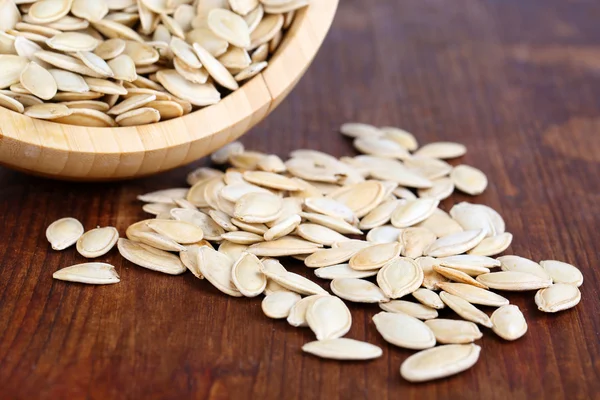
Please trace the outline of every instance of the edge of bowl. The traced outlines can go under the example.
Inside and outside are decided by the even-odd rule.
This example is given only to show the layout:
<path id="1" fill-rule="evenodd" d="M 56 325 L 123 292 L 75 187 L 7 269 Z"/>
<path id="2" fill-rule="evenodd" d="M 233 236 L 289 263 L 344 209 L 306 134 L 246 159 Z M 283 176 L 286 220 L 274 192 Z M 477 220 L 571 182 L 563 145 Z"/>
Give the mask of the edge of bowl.
<path id="1" fill-rule="evenodd" d="M 318 51 L 333 21 L 339 0 L 316 0 L 299 12 L 275 55 L 270 59 L 269 67 L 218 103 L 178 118 L 153 124 L 133 127 L 101 128 L 75 126 L 34 119 L 0 107 L 0 164 L 21 171 L 42 176 L 70 180 L 115 180 L 151 175 L 187 164 L 238 138 L 263 119 L 278 106 L 301 78 Z"/>

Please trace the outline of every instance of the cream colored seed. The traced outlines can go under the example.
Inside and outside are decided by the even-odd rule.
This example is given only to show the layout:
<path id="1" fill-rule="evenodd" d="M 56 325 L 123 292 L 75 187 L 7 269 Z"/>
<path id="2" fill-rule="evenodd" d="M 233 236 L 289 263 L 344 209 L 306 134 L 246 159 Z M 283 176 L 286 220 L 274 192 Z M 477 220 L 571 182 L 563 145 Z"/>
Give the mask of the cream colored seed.
<path id="1" fill-rule="evenodd" d="M 461 344 L 470 343 L 481 338 L 483 335 L 475 323 L 468 321 L 444 319 L 434 319 L 425 321 L 425 323 L 433 332 L 438 343 L 447 344 Z"/>
<path id="2" fill-rule="evenodd" d="M 345 335 L 350 329 L 352 322 L 352 318 L 349 310 L 342 300 L 334 296 L 323 296 L 310 303 L 306 311 L 306 320 L 308 325 L 315 334 L 318 340 L 327 340 L 339 338 Z"/>
<path id="3" fill-rule="evenodd" d="M 333 339 L 321 341 L 316 341 L 305 344 L 302 348 L 303 351 L 317 356 L 323 358 L 339 360 L 367 360 L 377 358 L 381 356 L 382 352 L 381 348 L 368 343 L 346 338 L 339 338 L 337 339 Z"/>
<path id="4" fill-rule="evenodd" d="M 71 266 L 59 270 L 53 273 L 53 278 L 59 280 L 90 284 L 111 284 L 120 282 L 119 276 L 112 265 L 103 263 L 86 263 Z"/>
<path id="5" fill-rule="evenodd" d="M 109 252 L 115 245 L 119 237 L 119 234 L 116 228 L 112 227 L 107 227 L 103 228 L 94 229 L 83 234 L 77 241 L 77 251 L 83 256 L 87 258 L 94 258 L 99 257 Z"/>
<path id="6" fill-rule="evenodd" d="M 449 344 L 422 351 L 411 356 L 404 361 L 401 367 L 400 372 L 403 378 L 411 382 L 420 382 L 443 378 L 449 376 L 459 373 L 472 367 L 478 360 L 481 349 L 481 347 L 473 344 Z"/>
<path id="7" fill-rule="evenodd" d="M 393 313 L 382 311 L 373 317 L 376 328 L 386 341 L 397 346 L 415 350 L 419 350 L 433 347 L 436 343 L 435 337 L 432 331 L 420 320 L 404 313 Z"/>

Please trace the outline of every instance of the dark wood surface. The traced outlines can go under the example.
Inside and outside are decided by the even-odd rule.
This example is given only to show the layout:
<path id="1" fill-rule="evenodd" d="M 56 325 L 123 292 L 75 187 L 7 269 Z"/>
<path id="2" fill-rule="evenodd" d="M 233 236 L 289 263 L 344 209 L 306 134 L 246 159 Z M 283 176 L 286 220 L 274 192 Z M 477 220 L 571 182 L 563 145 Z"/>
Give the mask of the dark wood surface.
<path id="1" fill-rule="evenodd" d="M 600 322 L 598 245 L 600 241 L 600 3 L 596 1 L 533 0 L 460 0 L 451 2 L 436 0 L 377 1 L 343 0 L 332 30 L 314 64 L 289 98 L 267 119 L 242 139 L 248 147 L 285 156 L 292 149 L 313 147 L 339 156 L 353 154 L 352 146 L 335 132 L 340 123 L 350 120 L 400 126 L 415 133 L 421 143 L 450 139 L 467 144 L 469 152 L 461 161 L 483 169 L 491 181 L 486 194 L 473 198 L 456 194 L 443 205 L 448 210 L 457 201 L 470 200 L 492 206 L 502 213 L 515 240 L 506 253 L 539 259 L 561 259 L 579 266 L 585 277 L 581 304 L 574 309 L 554 315 L 538 312 L 531 292 L 508 297 L 524 311 L 530 327 L 526 336 L 515 342 L 504 342 L 485 328 L 480 361 L 463 375 L 425 384 L 409 384 L 399 377 L 399 365 L 411 352 L 385 344 L 370 320 L 379 307 L 351 305 L 354 323 L 348 336 L 383 346 L 384 356 L 373 362 L 349 363 L 325 361 L 300 353 L 301 344 L 314 339 L 310 331 L 265 318 L 258 299 L 231 299 L 189 274 L 173 277 L 140 268 L 122 259 L 115 250 L 100 260 L 115 264 L 123 282 L 99 288 L 56 281 L 50 277 L 56 269 L 83 261 L 73 248 L 60 253 L 51 251 L 43 233 L 50 222 L 65 215 L 79 218 L 87 229 L 113 224 L 123 233 L 128 224 L 145 217 L 134 197 L 142 192 L 184 184 L 185 173 L 203 162 L 152 178 L 114 184 L 78 184 L 47 181 L 0 168 L 0 399 L 159 399 L 182 398 L 243 399 L 398 399 L 402 398 L 505 399 L 560 398 L 583 399 L 600 398 Z M 285 262 L 290 269 L 309 274 L 299 263 Z"/>

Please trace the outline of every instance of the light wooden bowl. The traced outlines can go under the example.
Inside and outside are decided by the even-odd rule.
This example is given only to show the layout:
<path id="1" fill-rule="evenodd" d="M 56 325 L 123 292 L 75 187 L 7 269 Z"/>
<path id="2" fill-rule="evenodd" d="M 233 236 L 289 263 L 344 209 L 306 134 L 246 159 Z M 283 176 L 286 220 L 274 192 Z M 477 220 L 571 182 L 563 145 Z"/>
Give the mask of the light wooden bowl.
<path id="1" fill-rule="evenodd" d="M 289 93 L 304 74 L 317 52 L 329 29 L 336 11 L 338 0 L 313 0 L 310 5 L 299 12 L 282 43 L 264 71 L 246 83 L 238 90 L 224 98 L 221 102 L 176 119 L 138 127 L 96 128 L 74 126 L 34 119 L 0 107 L 0 164 L 20 171 L 57 179 L 87 181 L 118 180 L 151 175 L 187 164 L 204 156 L 241 136 L 268 115 Z"/>

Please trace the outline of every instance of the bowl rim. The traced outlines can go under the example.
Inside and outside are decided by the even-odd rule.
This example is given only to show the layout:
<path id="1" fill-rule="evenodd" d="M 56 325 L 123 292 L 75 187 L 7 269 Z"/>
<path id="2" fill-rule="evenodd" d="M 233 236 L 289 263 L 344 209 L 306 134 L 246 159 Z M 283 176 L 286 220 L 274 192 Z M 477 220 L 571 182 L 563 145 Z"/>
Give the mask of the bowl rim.
<path id="1" fill-rule="evenodd" d="M 35 119 L 0 106 L 0 163 L 7 164 L 19 169 L 19 164 L 14 165 L 8 161 L 20 152 L 15 149 L 25 145 L 24 153 L 37 154 L 41 148 L 71 153 L 95 155 L 99 154 L 114 155 L 144 153 L 172 148 L 209 139 L 208 147 L 219 148 L 219 143 L 212 143 L 215 137 L 226 137 L 221 145 L 240 136 L 265 117 L 282 101 L 300 79 L 317 52 L 334 18 L 339 0 L 313 0 L 308 6 L 298 11 L 295 20 L 285 36 L 278 50 L 269 62 L 269 66 L 238 89 L 225 97 L 218 103 L 177 118 L 152 124 L 129 127 L 90 127 L 62 124 L 50 121 Z"/>

